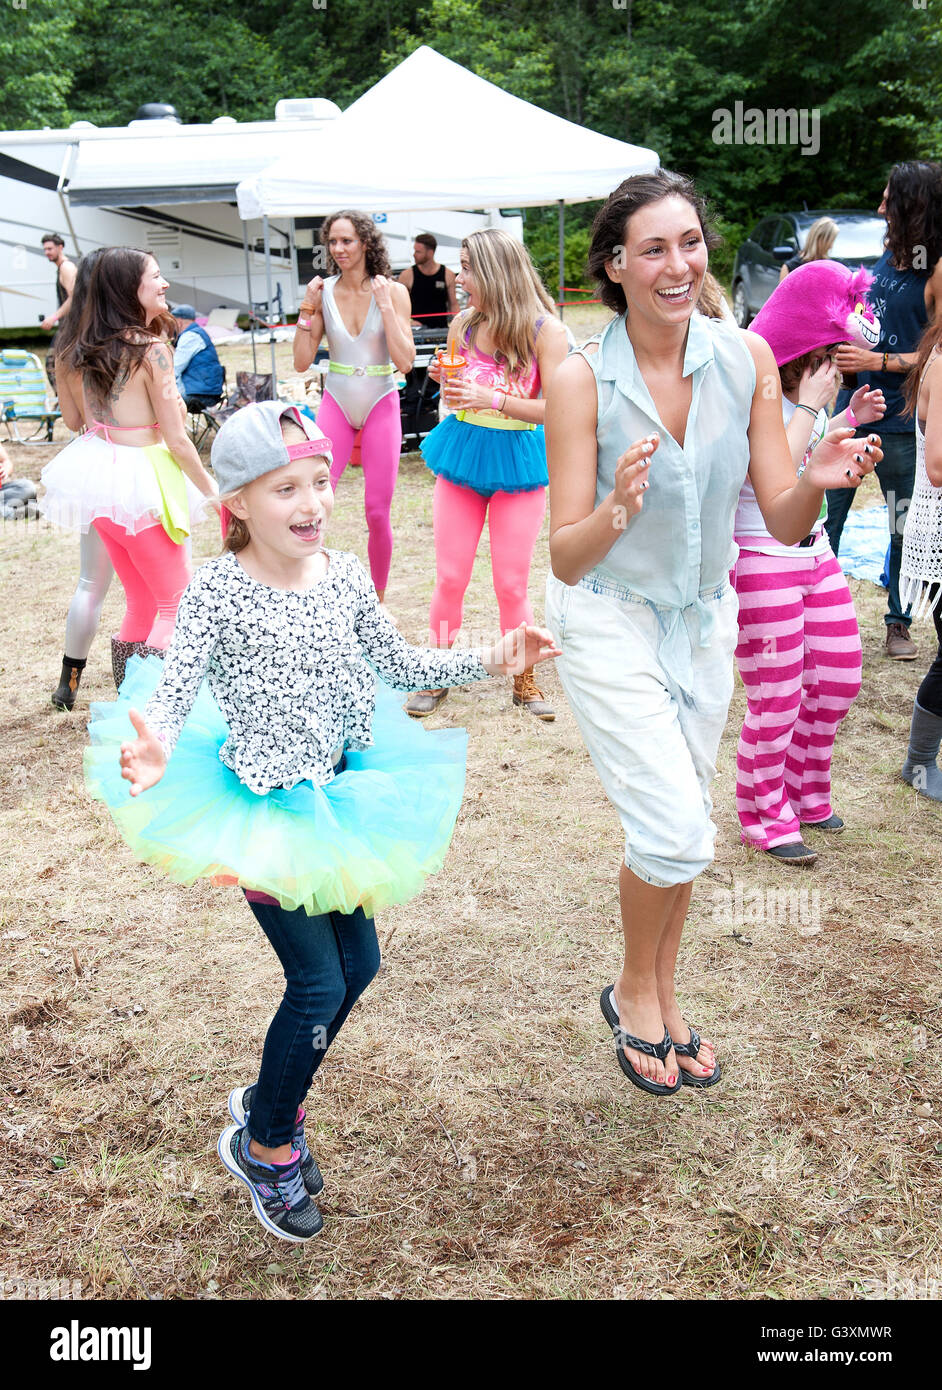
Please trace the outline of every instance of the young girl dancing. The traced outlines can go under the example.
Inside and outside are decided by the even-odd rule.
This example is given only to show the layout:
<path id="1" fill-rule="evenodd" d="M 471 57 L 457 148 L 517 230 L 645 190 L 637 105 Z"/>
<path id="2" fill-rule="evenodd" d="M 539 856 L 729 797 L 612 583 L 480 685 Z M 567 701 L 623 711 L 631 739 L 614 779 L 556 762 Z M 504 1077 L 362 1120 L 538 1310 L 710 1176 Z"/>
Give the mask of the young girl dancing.
<path id="1" fill-rule="evenodd" d="M 393 279 L 384 241 L 370 217 L 359 211 L 343 211 L 326 218 L 320 236 L 328 251 L 329 279 L 315 277 L 306 288 L 294 339 L 294 365 L 299 372 L 306 371 L 325 332 L 330 354 L 329 371 L 317 419 L 321 430 L 335 442 L 331 486 L 335 487 L 350 459 L 357 432 L 361 431 L 361 460 L 363 465 L 370 573 L 381 602 L 385 596 L 393 544 L 389 510 L 397 478 L 402 441 L 401 420 L 395 371 L 410 372 L 415 355 L 410 320 L 411 308 L 408 290 Z"/>
<path id="2" fill-rule="evenodd" d="M 445 382 L 442 399 L 451 413 L 427 436 L 421 448 L 427 465 L 436 476 L 433 508 L 437 579 L 430 610 L 430 643 L 451 646 L 461 625 L 463 604 L 485 519 L 489 526 L 493 580 L 503 632 L 533 618 L 528 591 L 531 560 L 545 513 L 547 475 L 542 423 L 547 405 L 540 392 L 568 351 L 566 333 L 524 247 L 497 228 L 473 233 L 462 242 L 460 284 L 467 292 L 469 308 L 450 325 L 449 350 L 451 361 L 463 356 L 466 364 L 459 378 Z M 512 701 L 546 722 L 556 717 L 528 670 L 515 677 Z M 414 717 L 426 717 L 446 697 L 446 689 L 427 690 L 409 700 L 406 708 Z M 430 373 L 441 380 L 438 365 Z"/>
<path id="3" fill-rule="evenodd" d="M 108 247 L 99 253 L 89 277 L 86 300 L 70 350 L 58 360 L 60 405 L 68 426 L 85 431 L 46 465 L 41 474 L 46 493 L 40 508 L 54 524 L 86 533 L 93 525 L 126 592 L 126 611 L 118 634 L 112 638 L 112 663 L 116 686 L 120 686 L 129 654 L 145 646 L 155 653 L 167 648 L 179 601 L 191 573 L 185 542 L 202 494 L 212 496 L 216 489 L 187 433 L 173 374 L 173 354 L 160 334 L 174 330 L 165 297 L 167 285 L 154 258 L 130 247 Z M 80 671 L 77 652 L 67 652 L 71 666 Z M 99 569 L 98 590 L 107 587 Z"/>
<path id="4" fill-rule="evenodd" d="M 802 841 L 801 826 L 837 833 L 845 827 L 831 805 L 831 759 L 837 731 L 861 686 L 861 645 L 852 596 L 825 532 L 826 503 L 807 535 L 795 545 L 780 544 L 769 532 L 748 475 L 739 498 L 733 533 L 740 550 L 732 579 L 739 598 L 739 640 L 735 658 L 747 692 L 747 709 L 737 752 L 737 804 L 743 842 L 791 866 L 812 866 L 818 855 Z M 790 451 L 799 476 L 827 431 L 879 421 L 886 408 L 882 391 L 862 386 L 852 395 L 848 409 L 828 422 L 826 409 L 839 383 L 831 355 L 839 342 L 878 342 L 880 326 L 863 300 L 871 277 L 826 259 L 799 266 L 776 289 L 750 327 L 770 345 L 781 377 L 783 414 Z"/>
<path id="5" fill-rule="evenodd" d="M 916 483 L 903 534 L 900 591 L 902 604 L 911 605 L 914 619 L 931 614 L 939 643 L 937 654 L 919 688 L 914 702 L 908 752 L 900 775 L 922 795 L 942 803 L 942 773 L 938 761 L 942 732 L 942 314 L 926 331 L 918 349 L 917 361 L 906 387 L 906 409 L 915 415 Z"/>
<path id="6" fill-rule="evenodd" d="M 405 717 L 384 681 L 403 691 L 433 682 L 478 680 L 558 655 L 548 632 L 522 625 L 487 652 L 441 652 L 410 647 L 387 618 L 356 556 L 323 546 L 332 507 L 330 441 L 289 403 L 267 402 L 245 407 L 222 427 L 213 445 L 212 462 L 229 515 L 225 553 L 200 568 L 184 594 L 166 662 L 133 660 L 116 705 L 95 706 L 85 770 L 92 795 L 104 800 L 135 853 L 188 884 L 200 876 L 238 883 L 285 970 L 287 990 L 267 1034 L 257 1082 L 232 1089 L 228 1103 L 234 1122 L 218 1139 L 220 1160 L 250 1189 L 255 1215 L 270 1233 L 290 1241 L 304 1241 L 320 1231 L 323 1219 L 313 1201 L 323 1181 L 305 1142 L 303 1101 L 324 1054 L 380 963 L 373 913 L 390 903 L 407 901 L 443 862 L 464 788 L 465 731 L 424 732 Z"/>

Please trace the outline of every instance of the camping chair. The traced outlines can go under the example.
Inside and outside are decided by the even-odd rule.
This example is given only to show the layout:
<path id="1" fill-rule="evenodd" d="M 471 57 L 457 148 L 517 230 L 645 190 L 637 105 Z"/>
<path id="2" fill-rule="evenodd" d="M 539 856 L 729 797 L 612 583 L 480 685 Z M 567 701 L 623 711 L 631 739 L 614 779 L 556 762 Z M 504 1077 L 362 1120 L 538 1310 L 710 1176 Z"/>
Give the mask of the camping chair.
<path id="1" fill-rule="evenodd" d="M 38 445 L 52 442 L 55 421 L 62 417 L 58 409 L 49 407 L 46 391 L 46 378 L 40 361 L 34 354 L 16 349 L 5 349 L 0 352 L 0 408 L 9 439 L 25 445 Z M 29 433 L 25 438 L 19 427 L 29 422 Z"/>
<path id="2" fill-rule="evenodd" d="M 240 408 L 254 402 L 274 399 L 271 373 L 261 374 L 241 370 L 236 372 L 236 389 L 228 398 L 224 405 L 210 407 L 203 413 L 212 420 L 212 429 L 217 429 Z"/>
<path id="3" fill-rule="evenodd" d="M 196 410 L 188 410 L 188 429 L 195 446 L 198 450 L 208 434 L 213 434 L 219 429 L 219 422 L 211 412 L 224 408 L 228 403 L 226 369 L 223 365 L 222 370 L 222 387 L 220 395 L 217 400 Z"/>

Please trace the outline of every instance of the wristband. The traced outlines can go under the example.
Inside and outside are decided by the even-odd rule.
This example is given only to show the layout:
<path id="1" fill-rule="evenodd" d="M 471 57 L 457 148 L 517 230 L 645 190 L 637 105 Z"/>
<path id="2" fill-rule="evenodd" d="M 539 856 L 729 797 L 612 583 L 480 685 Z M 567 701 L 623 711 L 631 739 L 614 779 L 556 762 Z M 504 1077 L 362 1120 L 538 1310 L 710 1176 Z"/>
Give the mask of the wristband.
<path id="1" fill-rule="evenodd" d="M 311 319 L 299 316 L 297 322 L 297 326 L 308 331 L 311 326 Z"/>
<path id="2" fill-rule="evenodd" d="M 503 401 L 506 402 L 506 393 L 497 390 L 493 394 L 491 402 L 491 409 L 497 411 L 501 411 L 502 409 L 501 397 L 503 397 Z"/>
<path id="3" fill-rule="evenodd" d="M 804 410 L 810 413 L 816 421 L 818 412 L 818 411 L 807 405 L 802 403 L 797 403 L 796 408 Z"/>
<path id="4" fill-rule="evenodd" d="M 882 355 L 882 365 L 881 369 L 885 374 L 887 371 L 887 354 L 885 351 Z"/>
<path id="5" fill-rule="evenodd" d="M 859 423 L 849 404 L 846 409 L 845 414 L 848 423 L 852 428 L 857 428 Z"/>

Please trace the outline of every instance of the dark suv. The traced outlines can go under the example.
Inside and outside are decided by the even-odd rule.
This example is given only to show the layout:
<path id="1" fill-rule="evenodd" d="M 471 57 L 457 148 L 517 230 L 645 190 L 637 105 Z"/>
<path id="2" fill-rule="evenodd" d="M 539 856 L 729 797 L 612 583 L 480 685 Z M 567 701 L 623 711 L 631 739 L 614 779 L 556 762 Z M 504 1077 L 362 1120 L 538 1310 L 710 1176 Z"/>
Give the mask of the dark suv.
<path id="1" fill-rule="evenodd" d="M 769 297 L 779 281 L 782 264 L 802 250 L 810 226 L 821 217 L 830 217 L 838 224 L 839 232 L 829 256 L 853 268 L 873 265 L 882 253 L 886 227 L 885 219 L 874 213 L 861 210 L 844 209 L 789 212 L 766 217 L 755 227 L 739 248 L 734 263 L 732 286 L 733 312 L 738 325 L 745 328 Z"/>

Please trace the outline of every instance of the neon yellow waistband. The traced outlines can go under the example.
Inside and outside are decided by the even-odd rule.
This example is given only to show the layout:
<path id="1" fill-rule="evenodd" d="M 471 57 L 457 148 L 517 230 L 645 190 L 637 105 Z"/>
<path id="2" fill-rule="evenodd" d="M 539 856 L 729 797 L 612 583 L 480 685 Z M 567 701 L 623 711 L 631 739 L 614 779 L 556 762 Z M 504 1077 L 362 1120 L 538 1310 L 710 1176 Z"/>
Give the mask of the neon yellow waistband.
<path id="1" fill-rule="evenodd" d="M 330 360 L 328 371 L 349 376 L 382 376 L 393 375 L 396 369 L 392 362 L 381 364 L 373 364 L 362 367 L 339 363 Z"/>
<path id="2" fill-rule="evenodd" d="M 464 422 L 488 428 L 511 430 L 519 430 L 534 431 L 537 427 L 535 423 L 528 422 L 494 414 L 488 414 L 468 409 L 456 411 L 456 418 Z"/>

